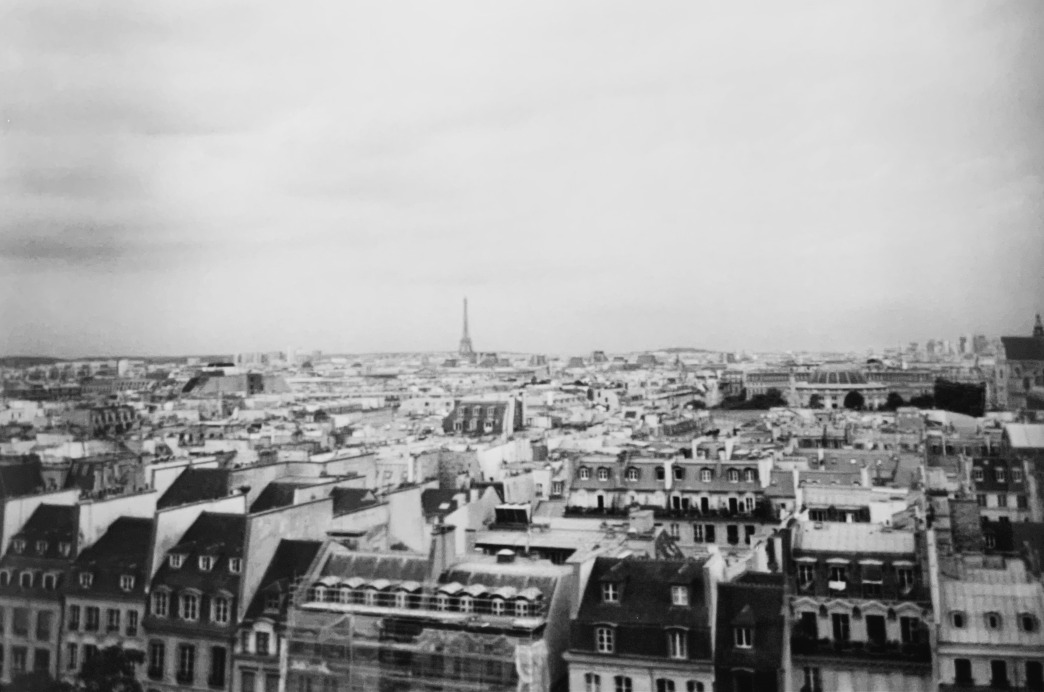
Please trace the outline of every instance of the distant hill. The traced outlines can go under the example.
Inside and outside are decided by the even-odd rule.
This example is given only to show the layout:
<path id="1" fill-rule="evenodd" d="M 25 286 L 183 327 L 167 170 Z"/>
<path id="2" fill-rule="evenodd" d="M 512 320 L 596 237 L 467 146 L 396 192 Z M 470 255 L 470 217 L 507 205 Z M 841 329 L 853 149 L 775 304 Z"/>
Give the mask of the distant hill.
<path id="1" fill-rule="evenodd" d="M 50 357 L 28 356 L 9 356 L 5 357 L 0 357 L 0 367 L 8 367 L 17 368 L 47 366 L 53 365 L 58 363 L 65 362 L 64 359 Z"/>
<path id="2" fill-rule="evenodd" d="M 716 352 L 711 350 L 691 347 L 669 347 L 671 348 L 660 349 L 660 351 L 673 354 L 686 353 L 711 353 Z"/>

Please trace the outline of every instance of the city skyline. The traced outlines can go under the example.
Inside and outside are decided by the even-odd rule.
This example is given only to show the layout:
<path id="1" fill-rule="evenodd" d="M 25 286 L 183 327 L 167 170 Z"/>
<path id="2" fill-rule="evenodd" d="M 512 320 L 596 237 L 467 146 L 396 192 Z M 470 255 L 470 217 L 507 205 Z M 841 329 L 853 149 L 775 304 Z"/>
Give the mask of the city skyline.
<path id="1" fill-rule="evenodd" d="M 0 75 L 0 353 L 70 356 L 86 353 L 193 353 L 274 350 L 291 341 L 334 352 L 451 350 L 460 338 L 455 305 L 471 296 L 475 349 L 538 352 L 634 351 L 674 346 L 727 350 L 863 350 L 951 333 L 1028 334 L 1043 291 L 1041 227 L 1044 172 L 1044 48 L 1034 38 L 1044 13 L 1040 3 L 873 3 L 708 8 L 676 4 L 411 5 L 406 13 L 379 6 L 302 11 L 283 5 L 160 3 L 104 11 L 60 1 L 13 4 L 0 29 L 6 59 Z"/>

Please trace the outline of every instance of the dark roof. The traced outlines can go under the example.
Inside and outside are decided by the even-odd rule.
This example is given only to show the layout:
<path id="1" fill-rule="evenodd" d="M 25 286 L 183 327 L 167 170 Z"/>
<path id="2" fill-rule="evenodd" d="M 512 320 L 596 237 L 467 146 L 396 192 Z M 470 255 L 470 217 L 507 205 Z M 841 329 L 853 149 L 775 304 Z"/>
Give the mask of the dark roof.
<path id="1" fill-rule="evenodd" d="M 459 507 L 455 497 L 460 491 L 457 490 L 427 489 L 422 491 L 421 498 L 422 509 L 425 517 L 440 516 L 445 516 L 453 512 Z"/>
<path id="2" fill-rule="evenodd" d="M 174 588 L 192 587 L 208 593 L 222 588 L 236 595 L 240 576 L 229 571 L 229 558 L 243 558 L 246 526 L 246 515 L 208 512 L 203 512 L 183 535 L 176 545 L 167 552 L 153 580 L 153 589 L 161 584 Z M 203 555 L 215 557 L 215 564 L 209 572 L 199 570 L 198 558 Z M 172 568 L 167 558 L 172 553 L 185 555 L 184 564 L 179 568 Z"/>
<path id="3" fill-rule="evenodd" d="M 72 578 L 67 581 L 67 592 L 139 595 L 144 593 L 154 520 L 150 518 L 120 517 L 112 524 L 101 538 L 79 555 L 70 570 Z M 85 589 L 80 586 L 77 574 L 85 571 L 93 574 L 91 587 Z M 128 592 L 120 589 L 120 578 L 124 575 L 134 576 L 134 587 Z"/>
<path id="4" fill-rule="evenodd" d="M 229 485 L 231 474 L 230 469 L 186 467 L 157 502 L 157 509 L 162 509 L 207 500 L 219 499 L 228 495 L 230 491 Z"/>
<path id="5" fill-rule="evenodd" d="M 0 560 L 0 567 L 13 570 L 28 569 L 37 574 L 30 589 L 35 589 L 40 597 L 50 600 L 58 596 L 58 591 L 39 592 L 43 572 L 52 572 L 59 578 L 59 587 L 62 575 L 75 556 L 78 522 L 78 507 L 43 504 L 37 507 L 21 530 L 11 538 L 25 541 L 25 546 L 21 553 L 15 552 L 12 541 L 7 551 Z M 30 594 L 20 586 L 20 581 L 12 580 L 10 586 L 0 589 L 6 591 L 20 591 Z M 69 556 L 61 555 L 61 543 L 69 544 Z M 46 545 L 42 553 L 37 550 L 37 541 L 44 541 Z"/>
<path id="6" fill-rule="evenodd" d="M 275 589 L 282 597 L 289 592 L 292 582 L 306 572 L 322 545 L 320 541 L 282 540 L 276 550 L 259 584 L 254 597 L 246 612 L 246 620 L 256 619 L 263 613 L 267 594 Z M 280 603 L 285 607 L 285 599 Z"/>
<path id="7" fill-rule="evenodd" d="M 44 483 L 41 472 L 41 460 L 34 455 L 26 458 L 20 463 L 0 465 L 0 497 L 5 498 L 19 497 L 32 494 L 44 487 Z"/>
<path id="8" fill-rule="evenodd" d="M 1039 576 L 1044 572 L 1044 523 L 1036 522 L 1011 522 L 1011 526 L 1013 548 L 1026 559 L 1032 572 Z"/>
<path id="9" fill-rule="evenodd" d="M 14 535 L 15 538 L 23 538 L 30 544 L 29 549 L 33 548 L 32 543 L 38 540 L 46 540 L 49 544 L 46 557 L 60 557 L 57 545 L 63 541 L 76 544 L 78 507 L 72 506 L 41 504 L 35 510 L 21 530 Z"/>
<path id="10" fill-rule="evenodd" d="M 784 578 L 782 574 L 774 574 L 746 572 L 730 583 L 718 583 L 718 592 L 716 650 L 716 665 L 728 668 L 733 667 L 775 671 L 782 667 L 782 647 L 784 635 L 783 609 L 784 605 Z M 735 648 L 733 629 L 738 626 L 751 627 L 753 636 L 753 646 L 748 649 Z"/>
<path id="11" fill-rule="evenodd" d="M 1032 337 L 1002 337 L 1002 341 L 1005 351 L 1007 360 L 1028 361 L 1044 361 L 1044 338 Z"/>
<path id="12" fill-rule="evenodd" d="M 256 513 L 280 507 L 293 505 L 294 494 L 296 489 L 308 485 L 303 483 L 273 481 L 268 484 L 258 496 L 250 507 L 250 513 Z"/>
<path id="13" fill-rule="evenodd" d="M 422 582 L 428 579 L 429 571 L 429 562 L 427 557 L 418 555 L 396 554 L 335 553 L 330 555 L 316 576 L 334 576 L 343 578 L 358 577 L 370 580 L 382 578 L 397 581 L 413 581 Z"/>
<path id="14" fill-rule="evenodd" d="M 351 488 L 339 487 L 333 489 L 331 494 L 333 499 L 333 510 L 334 516 L 338 516 L 356 511 L 365 507 L 377 504 L 377 500 L 372 491 L 372 490 L 361 488 Z"/>

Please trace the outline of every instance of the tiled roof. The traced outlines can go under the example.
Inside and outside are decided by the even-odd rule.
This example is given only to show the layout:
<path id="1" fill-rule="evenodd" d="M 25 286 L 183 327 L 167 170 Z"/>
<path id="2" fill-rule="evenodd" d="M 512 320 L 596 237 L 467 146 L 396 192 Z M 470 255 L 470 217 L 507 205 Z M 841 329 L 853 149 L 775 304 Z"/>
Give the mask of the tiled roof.
<path id="1" fill-rule="evenodd" d="M 911 532 L 891 529 L 876 524 L 862 523 L 845 523 L 827 522 L 821 523 L 799 522 L 794 525 L 793 550 L 809 552 L 914 554 L 916 549 L 915 535 Z"/>
<path id="2" fill-rule="evenodd" d="M 1010 361 L 1044 361 L 1044 339 L 1033 337 L 1002 337 L 1001 340 L 1005 349 L 1006 358 Z"/>
<path id="3" fill-rule="evenodd" d="M 219 499 L 228 495 L 230 491 L 229 485 L 231 474 L 229 469 L 187 467 L 181 472 L 157 503 L 157 510 L 207 500 Z"/>
<path id="4" fill-rule="evenodd" d="M 71 578 L 66 582 L 69 593 L 116 594 L 140 595 L 144 593 L 153 524 L 153 520 L 148 518 L 119 517 L 100 539 L 81 553 L 70 569 Z M 91 586 L 87 589 L 82 588 L 76 575 L 81 572 L 89 572 L 93 575 Z M 120 579 L 124 575 L 134 576 L 134 586 L 129 592 L 121 588 Z"/>

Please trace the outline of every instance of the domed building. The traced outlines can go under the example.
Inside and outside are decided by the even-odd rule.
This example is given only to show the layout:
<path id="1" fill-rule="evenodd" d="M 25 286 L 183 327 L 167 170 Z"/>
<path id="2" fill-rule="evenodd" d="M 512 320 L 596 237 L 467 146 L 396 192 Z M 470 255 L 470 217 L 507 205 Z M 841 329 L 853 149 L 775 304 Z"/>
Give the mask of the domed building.
<path id="1" fill-rule="evenodd" d="M 795 384 L 794 389 L 798 399 L 798 406 L 809 407 L 817 394 L 824 409 L 839 409 L 844 407 L 844 401 L 850 392 L 858 392 L 864 399 L 864 408 L 877 409 L 884 405 L 887 397 L 887 384 L 869 382 L 862 372 L 852 369 L 829 369 L 823 368 L 811 373 L 807 382 L 799 382 Z"/>

